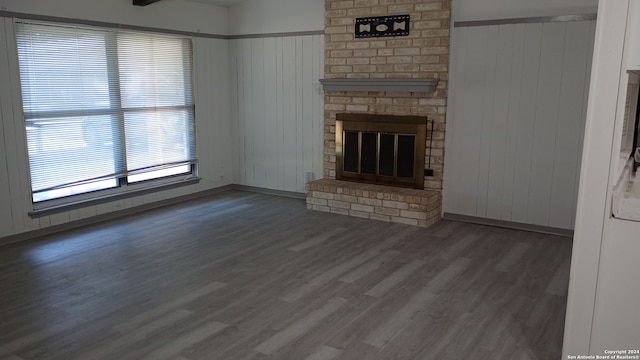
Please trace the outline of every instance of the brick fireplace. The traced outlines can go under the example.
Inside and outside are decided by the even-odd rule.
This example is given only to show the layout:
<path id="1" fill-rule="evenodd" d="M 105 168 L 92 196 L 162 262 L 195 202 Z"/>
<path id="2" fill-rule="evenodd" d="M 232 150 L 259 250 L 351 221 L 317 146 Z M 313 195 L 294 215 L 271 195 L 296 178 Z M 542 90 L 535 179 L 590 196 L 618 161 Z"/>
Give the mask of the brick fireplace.
<path id="1" fill-rule="evenodd" d="M 324 178 L 307 184 L 307 205 L 309 209 L 380 220 L 423 226 L 431 225 L 440 220 L 444 148 L 444 139 L 448 78 L 451 1 L 389 0 L 325 0 L 325 76 L 323 83 L 325 92 L 324 111 Z M 424 146 L 427 155 L 424 166 L 432 170 L 432 176 L 423 176 L 424 190 L 336 180 L 336 118 L 337 114 L 369 114 L 425 117 L 434 122 L 433 131 L 429 127 Z M 410 14 L 410 32 L 408 36 L 354 38 L 356 18 L 399 15 Z"/>

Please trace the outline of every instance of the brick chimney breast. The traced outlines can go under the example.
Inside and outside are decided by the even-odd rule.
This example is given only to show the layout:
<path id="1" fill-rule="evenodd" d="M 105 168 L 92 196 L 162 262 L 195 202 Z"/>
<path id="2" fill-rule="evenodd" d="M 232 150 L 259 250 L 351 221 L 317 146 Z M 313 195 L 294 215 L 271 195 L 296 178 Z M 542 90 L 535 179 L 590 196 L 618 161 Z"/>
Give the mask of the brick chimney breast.
<path id="1" fill-rule="evenodd" d="M 405 0 L 325 0 L 325 79 L 439 79 L 435 91 L 426 92 L 374 91 L 325 91 L 324 104 L 324 180 L 335 179 L 336 153 L 335 133 L 336 113 L 353 113 L 425 116 L 434 121 L 434 131 L 428 133 L 425 148 L 427 155 L 431 146 L 430 166 L 424 166 L 433 170 L 433 176 L 424 176 L 424 191 L 437 192 L 439 201 L 435 210 L 432 205 L 428 206 L 432 214 L 440 213 L 443 171 L 445 123 L 447 100 L 451 13 L 451 0 L 437 1 Z M 408 36 L 355 38 L 356 17 L 403 15 L 410 15 L 410 32 Z"/>

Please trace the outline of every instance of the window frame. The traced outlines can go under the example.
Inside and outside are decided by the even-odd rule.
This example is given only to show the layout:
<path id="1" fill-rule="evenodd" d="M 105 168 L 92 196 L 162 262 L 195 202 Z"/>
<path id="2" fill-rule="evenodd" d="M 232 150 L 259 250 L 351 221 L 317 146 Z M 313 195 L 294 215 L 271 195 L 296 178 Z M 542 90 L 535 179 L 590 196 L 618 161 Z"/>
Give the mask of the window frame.
<path id="1" fill-rule="evenodd" d="M 77 116 L 92 116 L 103 115 L 116 116 L 119 135 L 113 137 L 113 155 L 124 157 L 122 163 L 124 170 L 114 174 L 115 187 L 91 191 L 39 201 L 34 201 L 34 194 L 48 190 L 34 191 L 31 176 L 31 164 L 29 150 L 26 148 L 30 198 L 33 211 L 29 212 L 30 217 L 38 217 L 75 208 L 79 208 L 150 193 L 177 187 L 199 183 L 196 138 L 195 81 L 194 43 L 193 36 L 148 30 L 119 29 L 105 26 L 49 21 L 23 19 L 15 18 L 14 23 L 42 24 L 55 26 L 84 28 L 100 31 L 105 38 L 105 47 L 109 41 L 117 41 L 118 32 L 136 33 L 175 37 L 188 41 L 188 49 L 184 50 L 190 64 L 184 76 L 189 76 L 191 102 L 184 105 L 140 107 L 130 107 L 126 108 L 122 106 L 120 76 L 118 69 L 119 64 L 118 51 L 111 54 L 105 53 L 109 80 L 116 79 L 116 83 L 108 82 L 109 99 L 115 100 L 116 106 L 111 102 L 108 109 L 84 109 L 56 110 L 30 113 L 25 110 L 23 97 L 21 97 L 22 120 L 21 124 L 26 140 L 29 121 L 38 118 L 59 118 Z M 126 113 L 152 111 L 157 112 L 182 110 L 189 112 L 192 132 L 188 134 L 192 139 L 193 160 L 189 160 L 148 167 L 155 169 L 160 169 L 184 166 L 188 166 L 190 171 L 181 173 L 133 182 L 129 182 L 128 177 L 140 173 L 140 169 L 128 171 L 124 127 Z M 16 52 L 20 51 L 17 39 L 18 33 L 16 30 Z M 22 82 L 20 74 L 17 79 Z M 113 71 L 116 76 L 110 76 Z"/>

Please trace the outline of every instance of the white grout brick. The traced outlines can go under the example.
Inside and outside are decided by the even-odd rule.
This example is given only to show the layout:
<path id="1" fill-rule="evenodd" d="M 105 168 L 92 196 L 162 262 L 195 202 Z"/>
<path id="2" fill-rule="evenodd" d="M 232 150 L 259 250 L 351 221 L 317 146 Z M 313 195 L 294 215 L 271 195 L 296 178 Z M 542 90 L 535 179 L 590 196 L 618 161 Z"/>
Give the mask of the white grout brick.
<path id="1" fill-rule="evenodd" d="M 320 199 L 312 197 L 307 197 L 306 202 L 308 203 L 306 204 L 317 205 L 326 206 L 328 205 L 327 200 L 323 199 Z"/>
<path id="2" fill-rule="evenodd" d="M 382 200 L 369 198 L 360 197 L 362 198 L 358 198 L 358 203 L 366 205 L 377 206 L 382 206 Z"/>
<path id="3" fill-rule="evenodd" d="M 354 210 L 350 210 L 349 213 L 349 215 L 355 217 L 364 218 L 368 219 L 370 216 L 370 214 L 366 212 L 363 212 Z"/>
<path id="4" fill-rule="evenodd" d="M 391 218 L 390 216 L 377 214 L 373 213 L 375 214 L 370 214 L 370 219 L 375 220 L 389 222 L 391 222 Z"/>
<path id="5" fill-rule="evenodd" d="M 425 220 L 427 216 L 426 212 L 422 212 L 406 210 L 401 210 L 400 215 L 402 217 L 419 220 Z"/>
<path id="6" fill-rule="evenodd" d="M 381 204 L 385 207 L 395 209 L 408 209 L 409 207 L 407 203 L 403 202 L 388 200 L 383 200 L 383 204 Z"/>
<path id="7" fill-rule="evenodd" d="M 335 198 L 337 200 L 343 201 L 351 203 L 357 203 L 358 199 L 357 197 L 349 195 L 344 195 L 344 194 L 342 195 L 336 195 Z"/>
<path id="8" fill-rule="evenodd" d="M 376 214 L 392 216 L 399 216 L 400 214 L 400 210 L 396 209 L 392 209 L 383 207 L 375 207 L 374 211 Z"/>
<path id="9" fill-rule="evenodd" d="M 333 200 L 329 200 L 328 202 L 328 206 L 332 208 L 349 209 L 351 208 L 351 203 L 342 201 Z"/>
<path id="10" fill-rule="evenodd" d="M 323 192 L 313 191 L 312 193 L 312 197 L 318 198 L 321 199 L 327 199 L 329 200 L 334 199 L 335 195 L 331 193 L 327 193 Z"/>
<path id="11" fill-rule="evenodd" d="M 330 208 L 326 206 L 314 205 L 312 205 L 312 210 L 318 211 L 329 212 L 330 212 Z"/>
<path id="12" fill-rule="evenodd" d="M 374 211 L 374 207 L 369 205 L 355 204 L 351 204 L 351 209 L 354 210 L 362 212 L 373 213 Z"/>
<path id="13" fill-rule="evenodd" d="M 401 217 L 392 217 L 392 222 L 397 223 L 417 226 L 418 224 L 418 220 L 414 219 L 409 219 Z"/>
<path id="14" fill-rule="evenodd" d="M 332 207 L 330 211 L 332 213 L 343 215 L 345 215 L 349 216 L 349 210 L 340 208 L 334 208 Z"/>

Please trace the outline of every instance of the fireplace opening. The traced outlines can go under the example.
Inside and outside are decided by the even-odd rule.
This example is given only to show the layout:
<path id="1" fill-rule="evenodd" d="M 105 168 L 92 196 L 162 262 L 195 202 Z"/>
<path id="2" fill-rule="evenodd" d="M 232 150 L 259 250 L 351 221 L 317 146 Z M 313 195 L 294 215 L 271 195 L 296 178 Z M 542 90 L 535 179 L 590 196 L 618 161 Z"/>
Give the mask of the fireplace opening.
<path id="1" fill-rule="evenodd" d="M 427 117 L 362 114 L 336 114 L 336 179 L 379 184 L 424 189 L 424 171 L 426 127 Z"/>

